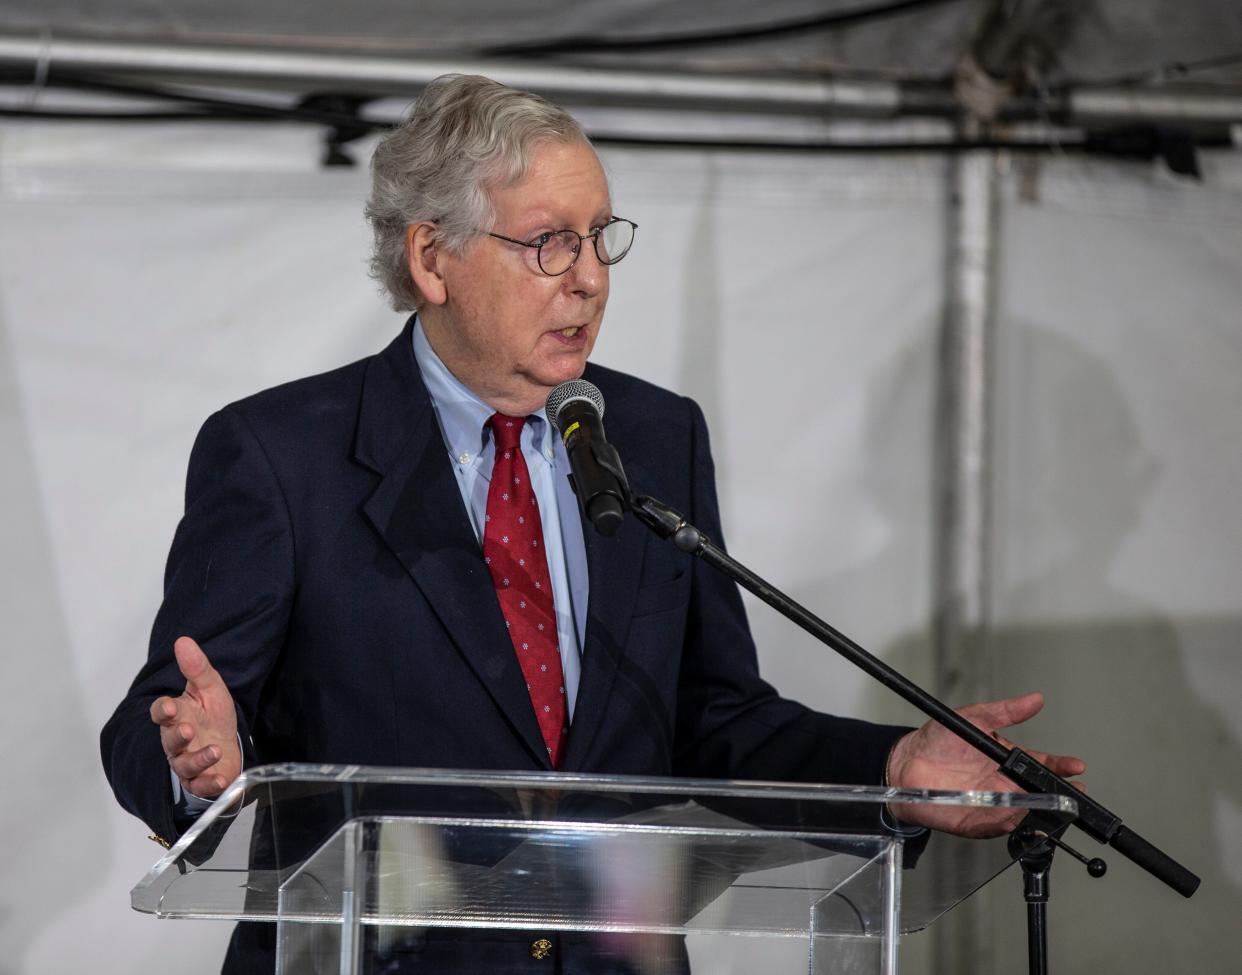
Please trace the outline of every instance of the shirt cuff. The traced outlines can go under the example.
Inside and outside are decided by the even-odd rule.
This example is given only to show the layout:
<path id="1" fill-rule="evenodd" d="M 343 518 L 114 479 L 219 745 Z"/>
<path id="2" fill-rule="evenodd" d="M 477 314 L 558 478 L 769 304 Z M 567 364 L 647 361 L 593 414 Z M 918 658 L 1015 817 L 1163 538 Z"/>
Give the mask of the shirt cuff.
<path id="1" fill-rule="evenodd" d="M 880 815 L 881 826 L 891 834 L 907 839 L 921 836 L 929 831 L 927 827 L 900 823 L 892 812 L 890 804 L 886 802 L 881 808 Z M 888 789 L 894 788 L 889 779 L 888 766 L 897 745 L 901 738 L 893 743 L 885 757 L 882 782 L 884 787 Z"/>

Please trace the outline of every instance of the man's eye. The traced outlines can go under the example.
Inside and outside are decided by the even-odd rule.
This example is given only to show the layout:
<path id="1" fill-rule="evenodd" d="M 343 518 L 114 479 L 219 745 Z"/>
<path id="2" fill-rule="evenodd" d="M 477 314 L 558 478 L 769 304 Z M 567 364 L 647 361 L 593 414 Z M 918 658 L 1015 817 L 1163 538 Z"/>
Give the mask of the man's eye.
<path id="1" fill-rule="evenodd" d="M 544 232 L 531 242 L 537 246 L 542 246 L 555 236 L 555 232 Z"/>

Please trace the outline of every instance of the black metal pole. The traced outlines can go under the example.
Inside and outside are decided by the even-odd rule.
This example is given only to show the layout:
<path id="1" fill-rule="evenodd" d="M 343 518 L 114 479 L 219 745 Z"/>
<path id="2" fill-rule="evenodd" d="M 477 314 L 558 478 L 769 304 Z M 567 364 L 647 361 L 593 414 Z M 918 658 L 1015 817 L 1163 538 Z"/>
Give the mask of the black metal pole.
<path id="1" fill-rule="evenodd" d="M 1046 912 L 1047 902 L 1034 900 L 1028 895 L 1027 900 L 1028 926 L 1028 968 L 1030 975 L 1048 975 Z"/>
<path id="2" fill-rule="evenodd" d="M 1200 878 L 1124 825 L 1120 818 L 1019 748 L 1008 749 L 927 692 L 729 556 L 675 510 L 651 497 L 630 495 L 627 505 L 636 517 L 661 537 L 670 540 L 681 550 L 704 560 L 798 625 L 999 765 L 1000 771 L 1027 792 L 1068 796 L 1076 801 L 1079 812 L 1073 823 L 1102 843 L 1106 843 L 1182 895 L 1189 898 L 1199 886 Z"/>
<path id="3" fill-rule="evenodd" d="M 1055 846 L 1050 834 L 1037 831 L 1024 825 L 1010 834 L 1008 844 L 1010 855 L 1018 859 L 1023 875 L 1024 898 L 1027 908 L 1028 956 L 1029 975 L 1048 975 L 1048 946 L 1047 907 L 1050 894 L 1050 873 Z"/>

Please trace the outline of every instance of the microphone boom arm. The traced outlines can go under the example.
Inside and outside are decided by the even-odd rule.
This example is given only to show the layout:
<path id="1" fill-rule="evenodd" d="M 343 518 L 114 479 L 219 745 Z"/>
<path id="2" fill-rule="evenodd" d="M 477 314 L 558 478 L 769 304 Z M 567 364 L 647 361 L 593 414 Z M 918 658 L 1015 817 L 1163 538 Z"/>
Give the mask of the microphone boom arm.
<path id="1" fill-rule="evenodd" d="M 998 765 L 1001 772 L 1026 791 L 1071 797 L 1079 809 L 1073 823 L 1101 843 L 1107 844 L 1185 897 L 1190 897 L 1200 885 L 1200 878 L 1124 825 L 1120 818 L 1019 748 L 1007 748 L 914 683 L 729 556 L 675 510 L 652 497 L 629 494 L 626 507 L 662 539 L 671 540 L 679 550 L 698 557 L 733 580 L 986 756 Z M 622 473 L 619 483 L 626 484 Z"/>

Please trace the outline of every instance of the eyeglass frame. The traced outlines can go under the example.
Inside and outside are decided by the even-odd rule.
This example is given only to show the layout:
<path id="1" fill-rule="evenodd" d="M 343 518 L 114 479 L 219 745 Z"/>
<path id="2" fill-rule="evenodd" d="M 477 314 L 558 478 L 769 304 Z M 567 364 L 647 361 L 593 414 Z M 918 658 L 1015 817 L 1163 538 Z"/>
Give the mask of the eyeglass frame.
<path id="1" fill-rule="evenodd" d="M 540 235 L 537 243 L 527 242 L 489 231 L 480 231 L 491 237 L 522 246 L 536 249 L 537 264 L 541 273 L 550 277 L 557 277 L 569 272 L 575 266 L 582 253 L 581 242 L 592 238 L 592 246 L 598 260 L 605 266 L 612 266 L 624 259 L 632 248 L 638 226 L 634 221 L 614 216 L 603 226 L 586 235 L 580 234 L 570 228 L 547 232 Z M 553 273 L 546 270 L 542 265 L 541 256 L 541 248 L 554 237 L 565 233 L 573 234 L 579 238 L 579 246 L 570 264 L 562 271 Z M 609 226 L 622 222 L 630 224 L 632 231 L 630 244 L 622 254 L 614 260 L 606 261 L 600 255 L 598 248 L 600 236 Z"/>

